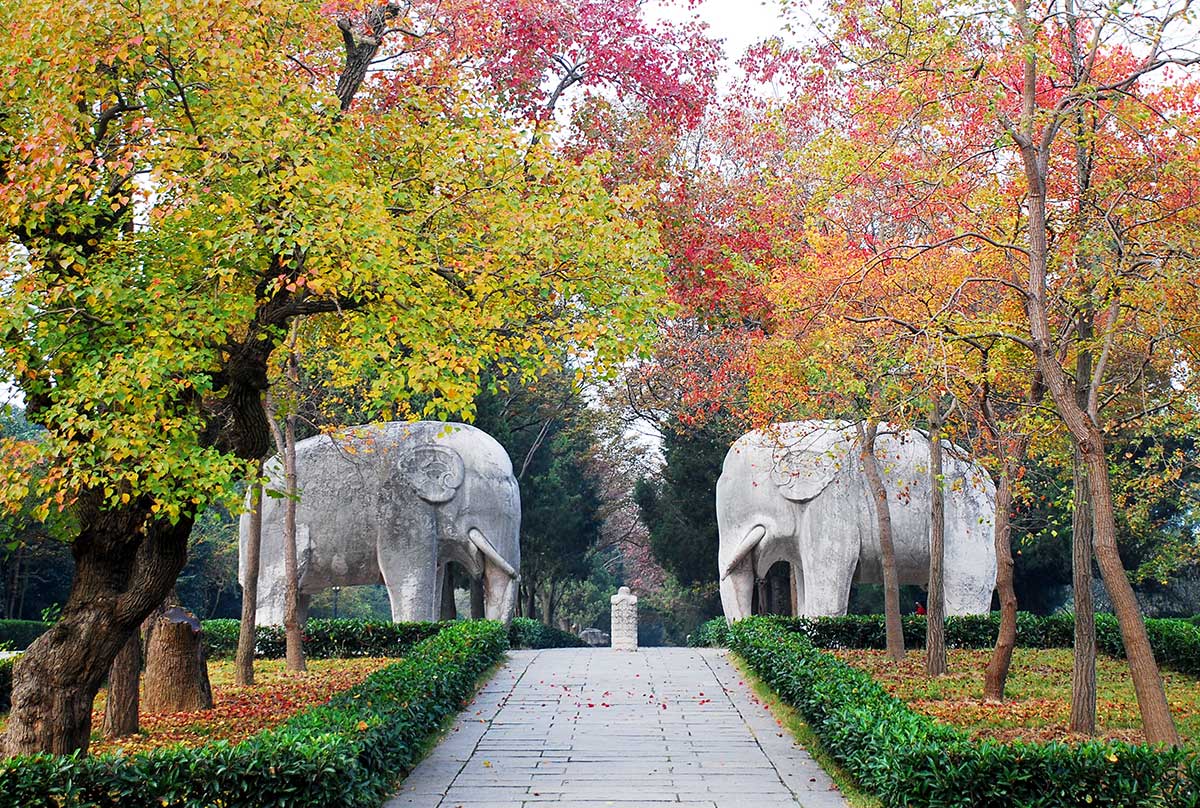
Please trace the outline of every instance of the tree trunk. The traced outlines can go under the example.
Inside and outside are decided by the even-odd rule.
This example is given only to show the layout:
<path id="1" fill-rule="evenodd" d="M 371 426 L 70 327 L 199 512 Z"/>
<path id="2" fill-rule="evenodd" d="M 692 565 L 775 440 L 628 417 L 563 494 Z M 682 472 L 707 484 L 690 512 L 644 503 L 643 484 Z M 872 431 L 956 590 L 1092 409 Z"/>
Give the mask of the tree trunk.
<path id="1" fill-rule="evenodd" d="M 165 609 L 160 617 L 155 620 L 147 647 L 147 658 L 143 704 L 146 711 L 152 713 L 189 712 L 210 709 L 213 705 L 200 623 L 195 616 L 180 606 L 175 605 Z"/>
<path id="2" fill-rule="evenodd" d="M 553 626 L 557 604 L 556 601 L 556 586 L 552 583 L 546 590 L 543 596 L 542 605 L 542 623 L 548 626 Z"/>
<path id="3" fill-rule="evenodd" d="M 1017 604 L 1013 580 L 1014 563 L 1011 547 L 1011 512 L 1013 497 L 1013 480 L 1016 474 L 1017 462 L 1015 458 L 1004 457 L 1001 475 L 996 488 L 996 518 L 994 534 L 994 541 L 997 560 L 997 574 L 996 587 L 1000 603 L 1000 624 L 996 644 L 985 671 L 984 690 L 984 700 L 998 702 L 1003 700 L 1008 675 L 1016 642 Z"/>
<path id="4" fill-rule="evenodd" d="M 890 657 L 895 661 L 903 661 L 905 654 L 904 639 L 900 613 L 899 588 L 888 496 L 875 453 L 875 443 L 878 432 L 878 424 L 872 421 L 868 426 L 860 422 L 857 426 L 860 445 L 860 457 L 873 501 L 880 543 L 883 580 L 887 650 Z"/>
<path id="5" fill-rule="evenodd" d="M 139 689 L 142 657 L 140 632 L 134 631 L 118 653 L 109 669 L 107 694 L 103 725 L 103 735 L 107 738 L 120 738 L 139 732 Z"/>
<path id="6" fill-rule="evenodd" d="M 1141 611 L 1125 571 L 1116 543 L 1116 528 L 1107 463 L 1102 443 L 1097 435 L 1098 452 L 1085 453 L 1093 518 L 1093 549 L 1108 595 L 1112 602 L 1118 622 L 1142 717 L 1147 742 L 1178 746 L 1180 742 L 1167 702 L 1160 672 L 1149 641 Z"/>
<path id="7" fill-rule="evenodd" d="M 235 659 L 235 684 L 243 686 L 254 685 L 254 666 L 256 639 L 256 611 L 262 530 L 262 483 L 257 478 L 252 488 L 251 507 L 249 515 L 249 528 L 243 561 L 245 583 L 242 588 L 242 603 L 238 642 Z M 256 470 L 256 477 L 261 477 L 263 466 L 259 463 Z"/>
<path id="8" fill-rule="evenodd" d="M 1070 731 L 1090 735 L 1095 735 L 1097 701 L 1095 617 L 1092 590 L 1092 518 L 1088 488 L 1088 474 L 1078 450 L 1075 450 L 1073 465 L 1072 564 L 1074 622 L 1074 644 L 1070 720 Z"/>
<path id="9" fill-rule="evenodd" d="M 928 676 L 942 676 L 947 670 L 945 639 L 944 576 L 945 508 L 943 481 L 943 454 L 941 442 L 943 415 L 939 403 L 935 402 L 929 431 L 930 454 L 931 515 L 930 532 L 930 561 L 927 594 L 926 641 L 926 671 Z"/>
<path id="10" fill-rule="evenodd" d="M 526 587 L 526 599 L 525 616 L 529 618 L 534 618 L 536 614 L 535 604 L 536 588 L 532 582 L 529 582 Z"/>
<path id="11" fill-rule="evenodd" d="M 296 523 L 296 498 L 298 494 L 296 452 L 295 414 L 290 412 L 285 419 L 286 442 L 285 461 L 285 472 L 287 499 L 285 507 L 285 523 L 284 530 L 286 590 L 285 598 L 284 621 L 286 640 L 286 669 L 292 672 L 306 671 L 302 642 L 302 630 L 299 613 L 297 530 Z"/>
<path id="12" fill-rule="evenodd" d="M 76 567 L 72 588 L 59 621 L 33 643 L 15 664 L 12 703 L 4 738 L 4 753 L 8 756 L 41 752 L 65 754 L 88 749 L 93 701 L 115 657 L 146 616 L 166 597 L 186 559 L 187 539 L 195 516 L 185 515 L 175 524 L 152 520 L 147 503 L 139 501 L 124 508 L 100 512 L 88 519 L 72 547 Z"/>

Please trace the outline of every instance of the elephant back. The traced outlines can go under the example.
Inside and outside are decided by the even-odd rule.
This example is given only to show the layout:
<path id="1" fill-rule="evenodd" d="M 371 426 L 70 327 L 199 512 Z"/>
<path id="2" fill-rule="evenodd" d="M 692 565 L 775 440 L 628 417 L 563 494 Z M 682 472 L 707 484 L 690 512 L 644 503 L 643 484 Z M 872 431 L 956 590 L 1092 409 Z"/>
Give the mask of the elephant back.
<path id="1" fill-rule="evenodd" d="M 723 465 L 722 478 L 728 481 L 745 480 L 794 502 L 802 503 L 813 499 L 827 487 L 844 467 L 853 437 L 853 428 L 843 422 L 814 420 L 775 424 L 770 427 L 745 434 L 735 442 L 727 454 Z"/>
<path id="2" fill-rule="evenodd" d="M 445 474 L 448 483 L 459 473 L 451 468 L 459 465 L 485 477 L 513 479 L 512 463 L 505 449 L 489 434 L 471 425 L 452 422 L 417 421 L 413 422 L 390 422 L 383 425 L 386 442 L 397 448 L 406 471 L 417 473 L 422 462 L 410 460 L 413 455 L 419 455 L 425 450 L 430 457 L 440 454 L 444 459 L 431 465 L 435 471 Z"/>

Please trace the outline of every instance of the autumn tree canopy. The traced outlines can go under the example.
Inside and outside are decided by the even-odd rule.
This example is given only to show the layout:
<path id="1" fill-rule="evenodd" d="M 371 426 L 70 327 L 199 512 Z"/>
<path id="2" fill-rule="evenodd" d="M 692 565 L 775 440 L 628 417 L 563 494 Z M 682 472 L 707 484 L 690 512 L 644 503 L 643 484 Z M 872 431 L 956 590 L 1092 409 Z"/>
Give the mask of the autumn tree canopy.
<path id="1" fill-rule="evenodd" d="M 525 3 L 192 3 L 172 2 L 46 5 L 32 0 L 3 7 L 0 56 L 0 222 L 8 247 L 1 269 L 0 372 L 15 381 L 44 437 L 40 442 L 4 441 L 3 506 L 20 507 L 35 484 L 43 515 L 68 508 L 79 521 L 76 580 L 59 625 L 31 648 L 18 667 L 6 751 L 86 749 L 91 699 L 119 645 L 170 587 L 183 562 L 189 528 L 201 507 L 225 497 L 270 446 L 261 404 L 271 354 L 296 316 L 327 320 L 331 380 L 359 385 L 379 416 L 468 414 L 484 367 L 527 379 L 567 357 L 598 373 L 640 350 L 650 335 L 662 288 L 658 230 L 635 185 L 605 185 L 607 155 L 564 156 L 544 133 L 562 93 L 572 86 L 636 100 L 665 127 L 695 120 L 710 91 L 711 67 L 702 59 L 707 41 L 697 27 L 647 24 L 637 3 L 579 5 L 568 15 L 556 4 Z"/>

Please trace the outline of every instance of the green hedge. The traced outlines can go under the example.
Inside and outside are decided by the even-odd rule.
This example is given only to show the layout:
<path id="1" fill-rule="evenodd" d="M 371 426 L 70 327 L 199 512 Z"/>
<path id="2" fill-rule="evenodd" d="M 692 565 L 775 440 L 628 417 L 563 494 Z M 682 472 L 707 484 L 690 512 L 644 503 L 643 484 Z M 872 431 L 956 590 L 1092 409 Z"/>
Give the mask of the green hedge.
<path id="1" fill-rule="evenodd" d="M 509 642 L 511 647 L 533 649 L 564 648 L 576 648 L 589 647 L 586 642 L 575 635 L 547 625 L 529 618 L 517 617 L 512 620 L 509 631 Z"/>
<path id="2" fill-rule="evenodd" d="M 725 617 L 715 617 L 703 623 L 691 634 L 687 638 L 687 644 L 691 647 L 728 647 L 728 641 L 729 624 Z"/>
<path id="3" fill-rule="evenodd" d="M 9 709 L 11 705 L 11 699 L 13 668 L 17 658 L 16 656 L 11 656 L 0 658 L 0 713 L 6 713 Z"/>
<path id="4" fill-rule="evenodd" d="M 398 656 L 416 643 L 437 633 L 442 624 L 425 622 L 397 623 L 356 619 L 314 619 L 306 622 L 303 633 L 303 643 L 306 656 L 313 659 L 394 656 Z M 232 618 L 202 621 L 209 659 L 226 659 L 235 656 L 241 622 Z M 272 659 L 284 657 L 286 648 L 285 632 L 282 626 L 258 626 L 256 630 L 256 657 Z"/>
<path id="5" fill-rule="evenodd" d="M 883 649 L 886 645 L 885 627 L 882 615 L 849 615 L 841 617 L 806 618 L 773 617 L 768 618 L 787 630 L 805 635 L 817 647 L 828 648 Z M 1151 644 L 1157 659 L 1163 667 L 1200 676 L 1200 628 L 1189 620 L 1172 618 L 1152 619 L 1145 620 Z M 1045 617 L 1019 611 L 1017 623 L 1017 645 L 1028 648 L 1073 648 L 1073 615 L 1057 614 Z M 999 626 L 999 612 L 986 615 L 948 617 L 946 623 L 946 640 L 948 647 L 984 649 L 994 646 Z M 1119 658 L 1125 655 L 1117 619 L 1111 614 L 1096 614 L 1097 645 L 1101 652 Z M 728 627 L 724 618 L 715 618 L 701 626 L 688 640 L 691 645 L 727 645 Z M 919 648 L 925 646 L 926 616 L 907 615 L 902 618 L 906 647 Z"/>
<path id="6" fill-rule="evenodd" d="M 238 744 L 219 742 L 196 748 L 176 747 L 128 757 L 112 755 L 92 757 L 40 755 L 0 761 L 0 794 L 8 805 L 38 808 L 188 808 L 375 808 L 394 788 L 397 778 L 413 766 L 426 740 L 471 697 L 478 678 L 504 655 L 508 634 L 497 622 L 467 621 L 452 624 L 413 647 L 405 659 L 371 675 L 359 685 L 335 695 L 328 703 L 300 714 L 281 725 Z"/>
<path id="7" fill-rule="evenodd" d="M 11 647 L 7 650 L 24 650 L 39 636 L 49 628 L 50 624 L 41 621 L 25 620 L 6 620 L 0 620 L 0 647 L 4 647 L 7 642 Z"/>
<path id="8" fill-rule="evenodd" d="M 1078 745 L 974 742 L 960 731 L 914 712 L 865 674 L 816 649 L 807 637 L 771 619 L 751 618 L 737 622 L 729 631 L 730 648 L 744 658 L 751 669 L 804 717 L 832 756 L 868 791 L 877 795 L 884 805 L 914 808 L 973 808 L 1086 806 L 1195 808 L 1200 802 L 1200 765 L 1195 757 L 1183 751 L 1120 743 L 1090 742 Z"/>

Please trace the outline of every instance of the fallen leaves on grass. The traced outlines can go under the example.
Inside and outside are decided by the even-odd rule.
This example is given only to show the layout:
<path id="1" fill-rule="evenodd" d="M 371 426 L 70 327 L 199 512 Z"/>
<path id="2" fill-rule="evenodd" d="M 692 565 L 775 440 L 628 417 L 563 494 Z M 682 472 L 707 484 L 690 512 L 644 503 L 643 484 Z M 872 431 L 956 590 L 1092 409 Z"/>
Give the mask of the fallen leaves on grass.
<path id="1" fill-rule="evenodd" d="M 256 685 L 241 687 L 233 684 L 233 662 L 210 662 L 209 671 L 214 693 L 214 708 L 210 710 L 164 714 L 142 713 L 140 717 L 141 733 L 125 738 L 111 740 L 94 737 L 90 749 L 95 754 L 120 751 L 129 754 L 178 744 L 194 746 L 217 740 L 240 741 L 279 723 L 298 712 L 325 702 L 334 694 L 357 684 L 373 672 L 397 660 L 380 658 L 308 660 L 308 672 L 302 675 L 286 673 L 283 660 L 257 661 L 256 666 Z M 103 723 L 103 696 L 97 699 L 92 722 L 98 729 Z"/>
<path id="2" fill-rule="evenodd" d="M 966 730 L 974 738 L 990 738 L 1005 742 L 1018 740 L 1044 742 L 1055 740 L 1074 743 L 1088 738 L 1068 732 L 1072 661 L 1070 650 L 1016 649 L 1006 692 L 1008 698 L 999 704 L 982 700 L 983 673 L 991 651 L 953 649 L 948 652 L 949 674 L 943 677 L 930 678 L 925 675 L 923 651 L 910 652 L 902 663 L 894 664 L 884 651 L 860 650 L 840 650 L 831 652 L 844 661 L 871 674 L 890 693 L 907 702 L 914 710 Z M 1097 710 L 1099 733 L 1102 738 L 1139 743 L 1144 740 L 1135 696 L 1125 661 L 1101 657 L 1097 662 L 1098 691 Z M 1185 743 L 1200 742 L 1200 688 L 1195 678 L 1172 672 L 1163 672 L 1171 709 Z"/>

